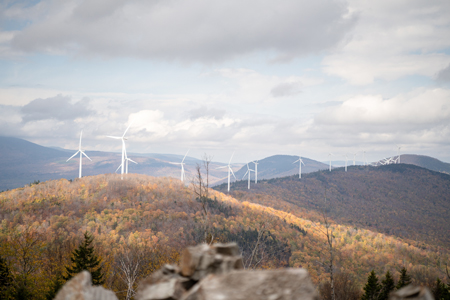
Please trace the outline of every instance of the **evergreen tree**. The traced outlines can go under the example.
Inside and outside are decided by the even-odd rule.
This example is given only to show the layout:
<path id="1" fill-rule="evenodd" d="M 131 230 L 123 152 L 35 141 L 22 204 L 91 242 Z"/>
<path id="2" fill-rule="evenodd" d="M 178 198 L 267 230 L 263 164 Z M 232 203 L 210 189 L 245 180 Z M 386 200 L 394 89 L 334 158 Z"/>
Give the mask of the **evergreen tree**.
<path id="1" fill-rule="evenodd" d="M 389 293 L 395 289 L 395 285 L 394 280 L 389 271 L 390 270 L 388 270 L 385 275 L 385 277 L 383 281 L 381 283 L 381 289 L 380 294 L 378 298 L 378 300 L 387 300 L 389 296 Z"/>
<path id="2" fill-rule="evenodd" d="M 13 287 L 13 277 L 5 259 L 0 256 L 0 299 L 12 299 L 12 296 L 14 292 Z"/>
<path id="3" fill-rule="evenodd" d="M 363 289 L 364 289 L 364 293 L 361 299 L 364 300 L 377 300 L 380 293 L 380 285 L 378 281 L 378 278 L 375 273 L 373 269 L 368 277 L 368 280 L 366 284 Z"/>
<path id="4" fill-rule="evenodd" d="M 441 281 L 438 277 L 436 283 L 436 284 L 433 289 L 433 295 L 436 300 L 450 300 L 450 286 L 442 282 Z"/>
<path id="5" fill-rule="evenodd" d="M 104 275 L 102 272 L 102 268 L 100 265 L 101 260 L 98 257 L 94 252 L 94 248 L 91 244 L 94 238 L 86 231 L 84 234 L 84 240 L 77 249 L 73 251 L 71 259 L 72 263 L 72 266 L 66 267 L 67 276 L 62 277 L 66 280 L 69 280 L 81 271 L 86 270 L 90 272 L 92 277 L 92 281 L 94 285 L 99 285 L 103 284 L 104 280 L 103 279 Z"/>
<path id="6" fill-rule="evenodd" d="M 401 272 L 399 281 L 397 284 L 396 288 L 399 289 L 408 285 L 412 283 L 411 278 L 407 273 L 407 271 L 405 267 L 403 267 L 400 272 L 400 274 Z"/>
<path id="7" fill-rule="evenodd" d="M 52 280 L 50 287 L 50 290 L 47 292 L 46 297 L 47 300 L 51 300 L 55 298 L 57 293 L 62 287 L 64 285 L 64 281 L 63 277 L 59 274 Z"/>

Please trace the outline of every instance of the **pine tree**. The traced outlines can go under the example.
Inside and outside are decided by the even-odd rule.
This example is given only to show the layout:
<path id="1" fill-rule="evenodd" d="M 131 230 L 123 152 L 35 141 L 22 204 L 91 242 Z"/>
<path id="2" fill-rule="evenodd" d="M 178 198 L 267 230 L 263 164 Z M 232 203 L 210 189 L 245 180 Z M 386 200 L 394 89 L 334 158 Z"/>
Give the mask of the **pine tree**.
<path id="1" fill-rule="evenodd" d="M 399 281 L 397 284 L 396 288 L 399 289 L 408 285 L 412 283 L 411 278 L 407 273 L 407 271 L 405 267 L 403 267 L 400 272 L 400 274 L 401 272 Z"/>
<path id="2" fill-rule="evenodd" d="M 378 300 L 387 300 L 389 296 L 389 293 L 395 289 L 395 284 L 393 278 L 388 270 L 385 275 L 385 277 L 383 281 L 381 283 L 381 289 L 380 294 L 378 298 Z"/>
<path id="3" fill-rule="evenodd" d="M 378 281 L 378 278 L 375 273 L 373 269 L 368 277 L 368 280 L 364 288 L 364 293 L 361 299 L 364 300 L 377 300 L 380 292 L 380 285 Z"/>
<path id="4" fill-rule="evenodd" d="M 84 240 L 77 249 L 73 251 L 71 259 L 72 263 L 72 266 L 66 267 L 67 276 L 64 276 L 65 281 L 70 279 L 81 271 L 86 270 L 90 272 L 92 277 L 92 281 L 94 285 L 99 285 L 103 284 L 104 280 L 103 279 L 104 275 L 102 272 L 102 268 L 100 265 L 101 260 L 98 257 L 94 252 L 94 248 L 91 244 L 94 238 L 86 231 L 84 234 Z"/>
<path id="5" fill-rule="evenodd" d="M 0 299 L 12 299 L 12 296 L 14 292 L 13 289 L 13 277 L 5 259 L 3 259 L 0 255 Z"/>
<path id="6" fill-rule="evenodd" d="M 441 281 L 438 277 L 436 283 L 436 284 L 433 289 L 433 295 L 436 300 L 450 300 L 450 286 L 442 282 Z"/>

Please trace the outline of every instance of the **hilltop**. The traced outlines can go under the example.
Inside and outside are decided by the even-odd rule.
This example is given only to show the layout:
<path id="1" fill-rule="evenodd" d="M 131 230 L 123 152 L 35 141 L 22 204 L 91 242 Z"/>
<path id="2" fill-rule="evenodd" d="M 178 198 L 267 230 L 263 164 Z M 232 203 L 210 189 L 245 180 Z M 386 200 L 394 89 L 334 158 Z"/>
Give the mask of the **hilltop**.
<path id="1" fill-rule="evenodd" d="M 321 171 L 304 175 L 300 180 L 297 175 L 261 181 L 256 184 L 252 183 L 251 189 L 247 191 L 247 181 L 233 183 L 231 196 L 243 201 L 250 201 L 271 206 L 278 209 L 291 209 L 310 212 L 316 214 L 310 216 L 316 221 L 325 210 L 337 222 L 351 227 L 364 228 L 409 239 L 443 246 L 450 247 L 450 224 L 448 220 L 450 213 L 450 175 L 436 172 L 409 164 L 395 164 L 377 167 L 350 166 L 348 172 L 344 172 L 344 168 L 338 168 L 331 171 Z M 219 191 L 226 191 L 226 185 L 214 187 Z"/>
<path id="2" fill-rule="evenodd" d="M 213 190 L 209 191 L 209 200 L 205 201 L 209 219 L 204 219 L 202 205 L 191 188 L 186 186 L 176 179 L 151 177 L 144 175 L 130 174 L 123 181 L 118 174 L 92 176 L 70 181 L 63 179 L 44 182 L 35 185 L 0 193 L 0 253 L 9 253 L 12 265 L 19 266 L 21 262 L 14 259 L 15 239 L 30 235 L 38 238 L 42 246 L 33 252 L 36 257 L 46 257 L 33 260 L 33 264 L 44 266 L 58 257 L 59 263 L 50 268 L 46 267 L 35 268 L 34 282 L 42 282 L 41 289 L 48 288 L 44 283 L 58 275 L 58 268 L 67 264 L 70 252 L 86 230 L 93 233 L 96 247 L 101 255 L 108 275 L 107 282 L 116 291 L 123 289 L 116 271 L 117 259 L 132 247 L 138 246 L 150 252 L 147 256 L 153 267 L 142 273 L 149 272 L 162 263 L 176 261 L 180 250 L 187 246 L 196 244 L 204 240 L 206 223 L 209 238 L 217 242 L 237 241 L 242 249 L 245 263 L 249 263 L 249 257 L 255 246 L 258 234 L 265 230 L 257 251 L 257 258 L 250 267 L 265 268 L 277 268 L 286 266 L 307 268 L 316 284 L 327 280 L 327 274 L 321 263 L 326 255 L 322 221 L 319 215 L 307 209 L 293 209 L 284 203 L 290 204 L 291 199 L 278 198 L 279 204 L 272 207 L 270 194 L 266 200 L 264 194 L 254 194 L 253 201 L 243 201 L 243 192 L 235 191 L 237 199 Z M 439 262 L 449 260 L 448 248 L 442 248 L 422 242 L 418 245 L 392 235 L 387 235 L 352 225 L 343 225 L 336 219 L 332 226 L 336 240 L 336 268 L 353 276 L 360 286 L 365 282 L 368 272 L 374 268 L 379 275 L 389 270 L 397 277 L 399 268 L 406 266 L 414 279 L 423 282 L 430 282 L 440 275 Z M 261 186 L 277 183 L 273 179 L 272 183 L 264 182 Z M 321 174 L 311 174 L 311 179 Z M 307 197 L 307 201 L 311 202 L 315 199 Z"/>

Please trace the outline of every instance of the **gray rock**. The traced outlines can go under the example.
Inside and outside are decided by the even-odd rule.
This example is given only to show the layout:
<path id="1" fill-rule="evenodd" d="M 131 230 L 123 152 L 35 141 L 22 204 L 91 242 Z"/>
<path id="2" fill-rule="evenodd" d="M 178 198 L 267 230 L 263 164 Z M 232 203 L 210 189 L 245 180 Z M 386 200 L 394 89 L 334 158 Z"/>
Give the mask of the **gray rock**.
<path id="1" fill-rule="evenodd" d="M 404 287 L 397 291 L 392 293 L 389 298 L 389 300 L 401 300 L 405 299 L 412 300 L 434 300 L 434 298 L 428 288 L 424 287 L 417 286 L 411 285 L 407 285 L 409 286 Z"/>
<path id="2" fill-rule="evenodd" d="M 138 300 L 178 300 L 186 290 L 192 287 L 194 283 L 189 278 L 183 277 L 178 274 L 179 270 L 177 266 L 169 265 L 165 265 L 165 266 L 140 282 L 135 298 Z"/>
<path id="3" fill-rule="evenodd" d="M 182 300 L 242 300 L 246 299 L 263 300 L 292 300 L 296 299 L 311 300 L 317 300 L 318 296 L 307 271 L 303 269 L 286 269 L 282 270 L 254 271 L 241 270 L 243 271 L 234 271 L 221 275 L 209 275 L 196 285 L 183 296 Z"/>
<path id="4" fill-rule="evenodd" d="M 83 271 L 75 276 L 65 284 L 57 294 L 54 300 L 116 300 L 118 299 L 115 294 L 111 290 L 107 290 L 100 286 L 92 286 L 91 276 L 88 271 Z"/>
<path id="5" fill-rule="evenodd" d="M 181 276 L 182 275 L 196 281 L 200 280 L 210 274 L 223 274 L 232 270 L 239 269 L 243 269 L 243 265 L 242 258 L 239 253 L 240 251 L 236 243 L 230 243 L 228 244 L 217 244 L 213 246 L 209 246 L 206 244 L 202 244 L 195 247 L 189 247 L 183 251 L 180 261 Z"/>

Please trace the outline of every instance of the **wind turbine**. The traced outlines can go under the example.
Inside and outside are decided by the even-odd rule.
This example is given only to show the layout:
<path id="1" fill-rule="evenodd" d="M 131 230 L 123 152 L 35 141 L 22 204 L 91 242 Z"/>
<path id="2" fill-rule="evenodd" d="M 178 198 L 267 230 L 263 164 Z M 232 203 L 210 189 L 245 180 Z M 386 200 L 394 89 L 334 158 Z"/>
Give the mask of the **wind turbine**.
<path id="1" fill-rule="evenodd" d="M 305 165 L 303 161 L 299 155 L 299 159 L 294 162 L 293 163 L 293 164 L 297 162 L 299 162 L 299 179 L 301 179 L 301 168 L 302 164 Z"/>
<path id="2" fill-rule="evenodd" d="M 125 140 L 126 140 L 125 136 L 127 132 L 131 125 L 131 122 L 129 125 L 122 136 L 121 137 L 111 136 L 107 136 L 107 137 L 115 139 L 120 139 L 122 142 L 122 158 L 120 168 L 121 166 L 121 179 L 123 179 L 124 170 L 125 162 L 126 149 L 125 144 Z"/>
<path id="3" fill-rule="evenodd" d="M 255 185 L 257 182 L 257 165 L 259 164 L 258 160 L 257 160 L 253 161 L 253 162 L 255 166 L 255 172 L 254 170 L 255 174 Z"/>
<path id="4" fill-rule="evenodd" d="M 329 157 L 329 170 L 331 173 L 331 156 L 333 156 L 335 155 L 330 152 L 328 155 Z"/>
<path id="5" fill-rule="evenodd" d="M 88 159 L 92 161 L 84 152 L 81 148 L 82 132 L 81 130 L 80 137 L 79 148 L 77 152 L 66 161 L 67 162 L 74 157 L 79 153 L 80 153 L 80 157 L 79 174 L 79 178 L 83 177 L 82 176 L 82 155 L 86 156 Z"/>
<path id="6" fill-rule="evenodd" d="M 366 162 L 365 155 L 366 151 L 364 149 L 363 154 L 363 158 L 364 166 L 366 166 Z"/>
<path id="7" fill-rule="evenodd" d="M 184 182 L 185 176 L 184 163 L 185 165 L 184 161 L 190 149 L 186 152 L 186 153 L 181 162 L 182 163 L 176 163 L 170 162 L 170 164 L 181 165 L 181 181 Z"/>
<path id="8" fill-rule="evenodd" d="M 347 172 L 348 157 L 348 156 L 349 155 L 345 154 L 346 161 L 345 162 L 345 172 Z"/>
<path id="9" fill-rule="evenodd" d="M 255 171 L 250 169 L 248 165 L 248 162 L 247 164 L 247 171 L 244 175 L 242 179 L 248 174 L 248 189 L 250 189 L 250 184 L 251 172 L 255 172 Z"/>
<path id="10" fill-rule="evenodd" d="M 353 160 L 353 166 L 357 165 L 356 164 L 356 156 L 358 152 L 356 152 L 352 155 L 354 155 Z"/>
<path id="11" fill-rule="evenodd" d="M 125 174 L 128 174 L 128 161 L 130 161 L 136 164 L 138 164 L 138 163 L 131 159 L 127 157 L 126 148 L 125 151 Z M 120 165 L 116 170 L 115 172 L 117 172 L 122 165 Z"/>
<path id="12" fill-rule="evenodd" d="M 236 179 L 235 175 L 232 169 L 231 168 L 231 161 L 234 155 L 234 151 L 231 157 L 227 166 L 223 166 L 216 169 L 224 168 L 228 168 L 228 193 L 230 190 L 230 185 L 231 173 L 235 179 Z"/>
<path id="13" fill-rule="evenodd" d="M 397 148 L 397 153 L 398 159 L 398 163 L 400 163 L 400 152 L 401 146 L 397 145 L 396 144 Z"/>

